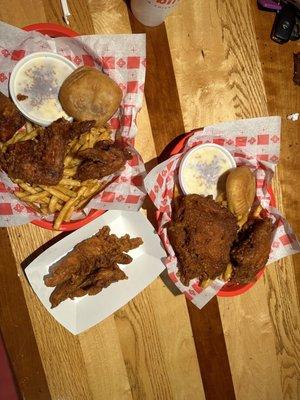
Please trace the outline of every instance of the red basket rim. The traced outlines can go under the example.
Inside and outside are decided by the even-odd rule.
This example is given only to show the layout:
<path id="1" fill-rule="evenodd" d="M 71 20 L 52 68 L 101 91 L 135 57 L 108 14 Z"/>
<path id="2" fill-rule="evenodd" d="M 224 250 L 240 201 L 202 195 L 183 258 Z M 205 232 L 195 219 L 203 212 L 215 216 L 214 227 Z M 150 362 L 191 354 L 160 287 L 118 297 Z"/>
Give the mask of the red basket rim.
<path id="1" fill-rule="evenodd" d="M 78 33 L 66 27 L 53 23 L 36 23 L 38 24 L 33 24 L 23 27 L 23 30 L 28 31 L 37 31 L 42 34 L 47 35 L 53 37 L 75 37 L 79 35 Z M 77 229 L 85 225 L 104 213 L 106 210 L 91 210 L 89 214 L 85 217 L 79 220 L 71 222 L 65 222 L 60 225 L 59 231 L 72 231 Z M 35 225 L 49 230 L 53 230 L 53 222 L 41 219 L 30 222 Z"/>
<path id="2" fill-rule="evenodd" d="M 37 31 L 45 35 L 47 35 L 53 37 L 74 37 L 79 35 L 78 33 L 74 31 L 67 27 L 62 26 L 54 23 L 36 23 L 38 24 L 34 24 L 28 25 L 22 28 L 23 30 L 28 31 Z"/>
<path id="3" fill-rule="evenodd" d="M 265 267 L 256 274 L 254 281 L 247 284 L 235 285 L 224 285 L 221 290 L 217 294 L 217 296 L 222 297 L 232 297 L 243 294 L 249 290 L 258 280 L 265 272 Z M 174 147 L 170 154 L 171 155 L 175 155 L 182 151 L 186 142 L 188 138 L 194 134 L 194 130 L 184 136 Z M 270 195 L 271 201 L 271 205 L 275 208 L 275 196 L 271 186 L 267 188 Z"/>
<path id="4" fill-rule="evenodd" d="M 87 216 L 81 219 L 69 222 L 63 222 L 60 227 L 58 231 L 71 231 L 76 230 L 81 227 L 92 221 L 99 216 L 103 214 L 106 210 L 98 209 L 100 210 L 91 210 Z M 51 221 L 40 219 L 41 220 L 37 220 L 31 221 L 31 223 L 37 226 L 50 230 L 54 230 L 53 227 L 53 222 Z"/>

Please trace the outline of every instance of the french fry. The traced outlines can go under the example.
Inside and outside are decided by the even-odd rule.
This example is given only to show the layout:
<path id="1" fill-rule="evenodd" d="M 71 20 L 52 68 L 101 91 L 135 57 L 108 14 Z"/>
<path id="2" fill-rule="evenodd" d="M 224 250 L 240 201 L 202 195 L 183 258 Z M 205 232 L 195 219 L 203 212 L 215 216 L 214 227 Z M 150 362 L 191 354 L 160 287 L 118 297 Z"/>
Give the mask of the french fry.
<path id="1" fill-rule="evenodd" d="M 26 120 L 25 126 L 26 132 L 30 132 L 35 129 L 34 128 L 34 127 L 31 122 L 27 121 Z"/>
<path id="2" fill-rule="evenodd" d="M 25 201 L 32 203 L 36 202 L 37 201 L 45 198 L 49 196 L 49 193 L 47 191 L 43 191 L 35 194 L 31 194 L 23 197 L 22 200 Z"/>
<path id="3" fill-rule="evenodd" d="M 79 190 L 75 199 L 73 198 L 69 200 L 66 202 L 55 220 L 53 227 L 55 230 L 59 230 L 60 226 L 69 212 L 70 208 L 74 206 L 77 201 L 80 200 L 86 190 L 86 187 L 81 187 Z"/>
<path id="4" fill-rule="evenodd" d="M 84 150 L 88 148 L 91 148 L 92 147 L 91 144 L 91 136 L 90 134 L 86 134 L 86 136 L 82 138 L 82 145 L 80 149 L 81 150 L 79 151 Z"/>
<path id="5" fill-rule="evenodd" d="M 26 196 L 30 194 L 29 192 L 21 191 L 16 191 L 14 192 L 15 196 L 16 196 L 21 199 Z"/>
<path id="6" fill-rule="evenodd" d="M 38 188 L 34 188 L 28 184 L 23 182 L 19 180 L 15 180 L 15 181 L 23 190 L 28 192 L 32 194 L 35 194 L 41 191 L 42 190 Z"/>
<path id="7" fill-rule="evenodd" d="M 46 191 L 60 199 L 66 202 L 68 202 L 70 198 L 71 197 L 63 193 L 59 190 L 58 190 L 54 187 L 49 187 L 42 185 L 40 186 Z"/>
<path id="8" fill-rule="evenodd" d="M 79 180 L 64 178 L 59 182 L 59 185 L 61 185 L 69 187 L 80 187 L 82 184 Z"/>
<path id="9" fill-rule="evenodd" d="M 73 158 L 68 165 L 68 167 L 72 167 L 70 168 L 78 166 L 80 164 L 81 160 L 77 158 Z"/>
<path id="10" fill-rule="evenodd" d="M 6 147 L 10 144 L 16 143 L 16 142 L 24 140 L 23 138 L 26 136 L 27 132 L 25 130 L 21 130 L 21 131 L 16 132 L 12 138 L 8 141 L 5 143 Z"/>
<path id="11" fill-rule="evenodd" d="M 79 142 L 77 142 L 71 150 L 72 153 L 76 154 L 81 147 L 83 145 Z"/>
<path id="12" fill-rule="evenodd" d="M 77 193 L 76 193 L 70 189 L 62 185 L 56 185 L 58 186 L 54 187 L 62 193 L 66 195 L 66 196 L 73 197 L 75 198 L 77 195 Z"/>
<path id="13" fill-rule="evenodd" d="M 94 187 L 87 188 L 87 190 L 84 195 L 82 200 L 76 205 L 75 210 L 80 210 L 90 201 L 92 197 L 94 197 L 96 193 L 97 193 L 106 185 L 100 185 L 98 182 L 97 185 L 92 186 Z"/>
<path id="14" fill-rule="evenodd" d="M 47 215 L 49 214 L 49 209 L 47 205 L 42 205 L 40 206 L 41 212 L 42 214 Z"/>
<path id="15" fill-rule="evenodd" d="M 22 137 L 22 141 L 29 140 L 31 140 L 35 138 L 38 134 L 38 130 L 34 130 L 32 131 L 27 133 Z"/>
<path id="16" fill-rule="evenodd" d="M 73 177 L 76 173 L 76 167 L 71 167 L 73 168 L 65 168 L 63 173 L 64 177 Z"/>
<path id="17" fill-rule="evenodd" d="M 71 218 L 73 212 L 74 212 L 75 207 L 76 206 L 72 205 L 69 210 L 65 216 L 64 220 L 65 222 L 69 222 Z"/>
<path id="18" fill-rule="evenodd" d="M 59 230 L 60 227 L 65 217 L 69 211 L 70 208 L 72 207 L 75 200 L 74 199 L 70 199 L 69 201 L 65 203 L 65 204 L 60 211 L 54 222 L 53 228 L 55 229 L 53 230 Z"/>
<path id="19" fill-rule="evenodd" d="M 73 159 L 70 155 L 67 155 L 64 160 L 64 165 L 65 167 L 69 166 Z"/>
<path id="20" fill-rule="evenodd" d="M 92 128 L 91 132 L 93 136 L 96 140 L 96 141 L 101 140 L 107 140 L 111 139 L 111 134 L 109 130 L 110 129 L 104 128 Z"/>
<path id="21" fill-rule="evenodd" d="M 56 196 L 52 195 L 49 203 L 49 213 L 53 214 L 57 210 L 58 200 L 59 200 Z"/>
<path id="22" fill-rule="evenodd" d="M 34 201 L 36 202 L 33 203 L 37 203 L 39 205 L 44 205 L 48 207 L 49 207 L 50 199 L 50 197 L 43 197 L 45 198 L 41 198 Z"/>

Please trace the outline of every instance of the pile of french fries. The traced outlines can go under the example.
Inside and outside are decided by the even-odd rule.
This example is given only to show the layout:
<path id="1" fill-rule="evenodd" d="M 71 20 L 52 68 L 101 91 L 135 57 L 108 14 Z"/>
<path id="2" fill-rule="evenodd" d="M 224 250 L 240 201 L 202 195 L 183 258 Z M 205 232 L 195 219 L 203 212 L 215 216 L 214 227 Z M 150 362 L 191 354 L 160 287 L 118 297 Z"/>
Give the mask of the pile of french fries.
<path id="1" fill-rule="evenodd" d="M 37 212 L 43 215 L 55 214 L 53 229 L 58 230 L 63 222 L 70 222 L 73 212 L 82 210 L 88 202 L 109 183 L 105 180 L 100 181 L 90 179 L 82 182 L 74 178 L 81 160 L 76 157 L 78 151 L 93 147 L 97 141 L 110 139 L 110 130 L 106 127 L 103 128 L 95 128 L 69 143 L 64 162 L 64 171 L 62 179 L 57 186 L 31 185 L 19 179 L 13 181 L 19 186 L 19 190 L 15 191 L 15 195 Z M 9 144 L 21 141 L 33 139 L 41 132 L 41 128 L 35 128 L 30 123 L 26 123 L 26 129 L 18 132 L 8 141 L 4 143 L 0 143 L 0 151 L 4 152 Z"/>

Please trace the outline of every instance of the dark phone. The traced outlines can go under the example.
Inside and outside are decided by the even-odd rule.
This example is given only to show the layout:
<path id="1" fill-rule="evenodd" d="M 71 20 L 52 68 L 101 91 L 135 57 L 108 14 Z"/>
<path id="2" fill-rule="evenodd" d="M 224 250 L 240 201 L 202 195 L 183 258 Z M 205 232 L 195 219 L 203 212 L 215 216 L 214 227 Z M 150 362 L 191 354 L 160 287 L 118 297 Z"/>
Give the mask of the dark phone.
<path id="1" fill-rule="evenodd" d="M 280 12 L 277 13 L 271 34 L 271 38 L 278 43 L 282 44 L 287 42 L 291 39 L 295 40 L 299 38 L 298 31 L 299 26 L 296 24 L 297 20 L 297 14 L 298 10 L 294 6 L 290 5 L 285 5 Z"/>
<path id="2" fill-rule="evenodd" d="M 287 42 L 290 40 L 296 40 L 300 38 L 300 0 L 277 1 L 269 0 L 258 0 L 258 8 L 266 10 L 276 12 L 276 16 L 272 30 L 271 35 L 271 39 L 276 42 L 282 44 Z"/>

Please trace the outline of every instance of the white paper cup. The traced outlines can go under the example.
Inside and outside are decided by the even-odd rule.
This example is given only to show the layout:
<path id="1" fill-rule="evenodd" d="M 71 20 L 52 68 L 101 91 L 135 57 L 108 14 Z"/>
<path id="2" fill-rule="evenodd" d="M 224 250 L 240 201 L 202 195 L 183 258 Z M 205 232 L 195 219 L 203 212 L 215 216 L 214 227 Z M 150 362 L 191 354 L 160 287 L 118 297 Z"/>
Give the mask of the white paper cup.
<path id="1" fill-rule="evenodd" d="M 225 186 L 227 174 L 231 169 L 236 167 L 236 163 L 230 152 L 223 147 L 213 143 L 206 143 L 194 147 L 185 154 L 180 164 L 179 171 L 179 184 L 184 194 L 191 194 L 212 195 L 214 199 L 215 199 L 220 191 L 225 190 Z"/>
<path id="2" fill-rule="evenodd" d="M 47 126 L 60 117 L 71 118 L 63 111 L 58 98 L 58 92 L 60 87 L 63 82 L 76 68 L 74 64 L 64 57 L 54 53 L 46 52 L 37 52 L 25 57 L 16 64 L 10 76 L 9 86 L 10 96 L 22 114 L 29 120 L 41 126 Z M 29 96 L 24 100 L 18 100 L 18 94 Z"/>
<path id="3" fill-rule="evenodd" d="M 143 24 L 151 27 L 160 25 L 165 19 L 175 8 L 178 4 L 180 0 L 131 0 L 131 9 L 135 17 Z"/>

